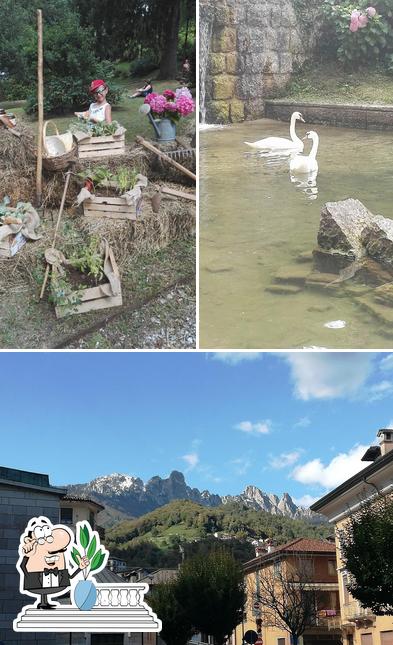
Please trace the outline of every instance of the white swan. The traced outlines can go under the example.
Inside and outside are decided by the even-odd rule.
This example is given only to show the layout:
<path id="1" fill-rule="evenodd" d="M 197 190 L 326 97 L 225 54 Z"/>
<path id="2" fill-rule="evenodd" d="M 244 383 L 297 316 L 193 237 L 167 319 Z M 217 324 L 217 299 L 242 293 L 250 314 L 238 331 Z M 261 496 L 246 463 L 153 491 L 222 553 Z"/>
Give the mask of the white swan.
<path id="1" fill-rule="evenodd" d="M 319 136 L 315 131 L 311 131 L 307 133 L 305 138 L 311 139 L 313 143 L 311 151 L 309 155 L 297 155 L 291 159 L 290 164 L 290 171 L 296 173 L 312 173 L 318 171 L 318 164 L 316 158 L 317 153 L 319 144 Z"/>
<path id="2" fill-rule="evenodd" d="M 302 116 L 299 112 L 294 112 L 291 117 L 290 126 L 290 140 L 285 138 L 275 137 L 270 137 L 254 142 L 243 142 L 252 148 L 260 150 L 275 150 L 283 153 L 297 151 L 302 152 L 304 148 L 304 143 L 296 134 L 295 128 L 297 120 L 305 122 Z"/>

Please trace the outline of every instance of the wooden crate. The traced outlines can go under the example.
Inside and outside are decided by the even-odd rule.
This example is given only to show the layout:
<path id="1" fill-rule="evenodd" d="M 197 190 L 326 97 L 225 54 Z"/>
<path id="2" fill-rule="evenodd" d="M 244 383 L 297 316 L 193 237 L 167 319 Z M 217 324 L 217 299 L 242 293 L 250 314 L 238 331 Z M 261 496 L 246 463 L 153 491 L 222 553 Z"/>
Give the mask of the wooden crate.
<path id="1" fill-rule="evenodd" d="M 7 237 L 0 242 L 0 258 L 12 258 L 22 247 L 27 241 L 24 235 L 20 232 L 13 235 L 12 234 Z"/>
<path id="2" fill-rule="evenodd" d="M 124 197 L 111 197 L 113 196 L 103 197 L 95 196 L 94 200 L 89 199 L 83 202 L 84 217 L 85 216 L 89 218 L 96 217 L 104 217 L 114 219 L 133 220 L 133 221 L 142 219 L 143 196 L 141 196 L 136 205 L 128 205 Z"/>
<path id="3" fill-rule="evenodd" d="M 87 158 L 98 158 L 106 156 L 116 156 L 125 154 L 125 133 L 116 137 L 112 136 L 92 137 L 78 141 L 78 158 L 82 159 Z"/>
<path id="4" fill-rule="evenodd" d="M 122 305 L 122 298 L 120 276 L 117 264 L 111 249 L 109 249 L 107 267 L 104 272 L 109 281 L 96 287 L 92 287 L 77 291 L 74 295 L 79 297 L 80 303 L 75 305 L 59 305 L 55 307 L 56 317 L 61 318 L 70 315 L 84 313 L 95 310 L 98 310 Z M 52 272 L 52 276 L 56 278 L 57 268 L 53 265 Z"/>

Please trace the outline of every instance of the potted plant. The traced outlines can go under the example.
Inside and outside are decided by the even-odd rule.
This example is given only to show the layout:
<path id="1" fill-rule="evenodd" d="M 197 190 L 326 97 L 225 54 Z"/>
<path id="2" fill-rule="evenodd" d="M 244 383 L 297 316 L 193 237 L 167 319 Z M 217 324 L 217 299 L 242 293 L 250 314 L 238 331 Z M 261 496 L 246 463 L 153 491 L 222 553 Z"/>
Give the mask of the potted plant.
<path id="1" fill-rule="evenodd" d="M 79 523 L 77 533 L 77 541 L 80 551 L 74 546 L 70 555 L 78 567 L 82 556 L 86 556 L 90 561 L 90 565 L 83 570 L 84 580 L 78 581 L 73 591 L 73 597 L 74 603 L 80 610 L 87 611 L 91 610 L 94 606 L 97 598 L 97 592 L 93 576 L 91 576 L 91 572 L 101 570 L 105 565 L 109 554 L 107 550 L 100 545 L 100 540 L 97 532 L 90 529 L 88 523 L 85 524 Z"/>
<path id="2" fill-rule="evenodd" d="M 154 92 L 146 96 L 144 102 L 150 107 L 151 113 L 156 125 L 155 129 L 158 141 L 168 141 L 175 140 L 176 136 L 176 125 L 180 118 L 186 116 L 194 111 L 195 105 L 191 94 L 188 88 L 180 88 L 175 91 L 170 90 L 166 90 L 160 95 Z"/>

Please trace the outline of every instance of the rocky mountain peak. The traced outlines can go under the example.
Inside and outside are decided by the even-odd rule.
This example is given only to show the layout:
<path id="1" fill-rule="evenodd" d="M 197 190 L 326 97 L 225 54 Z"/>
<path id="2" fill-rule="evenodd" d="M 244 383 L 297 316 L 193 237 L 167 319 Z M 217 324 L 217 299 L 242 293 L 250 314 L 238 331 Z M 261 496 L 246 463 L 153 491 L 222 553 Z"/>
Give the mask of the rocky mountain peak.
<path id="1" fill-rule="evenodd" d="M 212 507 L 233 502 L 241 503 L 253 509 L 294 518 L 302 518 L 318 522 L 318 516 L 309 510 L 296 506 L 291 497 L 288 493 L 284 493 L 281 498 L 272 493 L 266 493 L 254 485 L 248 485 L 240 495 L 232 496 L 220 496 L 206 490 L 200 491 L 196 488 L 189 487 L 182 472 L 174 470 L 165 479 L 157 475 L 151 478 L 145 483 L 139 477 L 118 473 L 99 477 L 85 484 L 77 484 L 68 486 L 69 494 L 90 497 L 103 504 L 108 512 L 114 516 L 119 513 L 132 517 L 138 517 L 174 500 L 190 500 L 205 506 Z"/>

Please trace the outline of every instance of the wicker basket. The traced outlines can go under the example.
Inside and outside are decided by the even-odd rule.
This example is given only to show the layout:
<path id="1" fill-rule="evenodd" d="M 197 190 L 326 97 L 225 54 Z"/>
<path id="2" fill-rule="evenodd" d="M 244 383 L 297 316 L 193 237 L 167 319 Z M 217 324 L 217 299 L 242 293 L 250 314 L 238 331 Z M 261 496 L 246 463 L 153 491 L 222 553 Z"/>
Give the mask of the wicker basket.
<path id="1" fill-rule="evenodd" d="M 43 132 L 43 165 L 47 170 L 56 171 L 65 170 L 76 158 L 77 149 L 73 141 L 71 132 L 60 135 L 56 124 L 52 121 L 45 121 Z M 56 135 L 47 136 L 47 127 L 49 123 L 52 123 L 56 131 Z"/>

